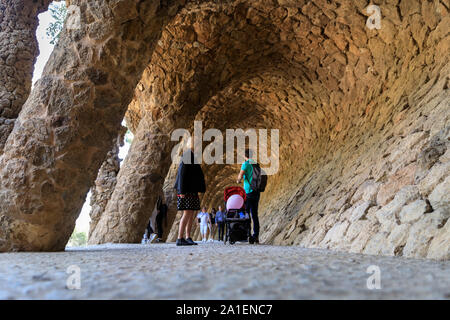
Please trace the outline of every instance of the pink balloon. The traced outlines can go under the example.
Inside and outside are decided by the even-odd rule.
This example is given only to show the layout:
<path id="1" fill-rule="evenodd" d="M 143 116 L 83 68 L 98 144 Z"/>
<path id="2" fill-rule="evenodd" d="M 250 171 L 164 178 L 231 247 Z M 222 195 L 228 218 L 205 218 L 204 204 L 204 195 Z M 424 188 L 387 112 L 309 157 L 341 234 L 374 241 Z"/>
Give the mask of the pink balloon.
<path id="1" fill-rule="evenodd" d="M 244 202 L 243 198 L 239 195 L 237 194 L 235 194 L 231 196 L 230 197 L 227 201 L 227 210 L 234 209 L 241 209 L 243 206 Z"/>

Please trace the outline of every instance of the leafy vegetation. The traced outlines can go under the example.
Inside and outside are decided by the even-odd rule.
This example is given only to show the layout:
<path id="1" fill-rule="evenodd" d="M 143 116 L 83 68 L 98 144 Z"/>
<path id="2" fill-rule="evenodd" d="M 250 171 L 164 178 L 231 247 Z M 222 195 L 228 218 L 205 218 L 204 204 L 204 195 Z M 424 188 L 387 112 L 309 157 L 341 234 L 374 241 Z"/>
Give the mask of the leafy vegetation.
<path id="1" fill-rule="evenodd" d="M 55 21 L 50 23 L 46 31 L 46 34 L 50 40 L 50 44 L 56 44 L 59 38 L 61 32 L 63 28 L 64 22 L 67 16 L 67 9 L 64 1 L 60 2 L 54 2 L 49 6 L 49 10 L 51 14 L 51 18 Z"/>
<path id="2" fill-rule="evenodd" d="M 74 230 L 68 243 L 67 246 L 72 247 L 84 246 L 87 245 L 87 236 L 86 232 L 80 232 L 76 230 Z"/>

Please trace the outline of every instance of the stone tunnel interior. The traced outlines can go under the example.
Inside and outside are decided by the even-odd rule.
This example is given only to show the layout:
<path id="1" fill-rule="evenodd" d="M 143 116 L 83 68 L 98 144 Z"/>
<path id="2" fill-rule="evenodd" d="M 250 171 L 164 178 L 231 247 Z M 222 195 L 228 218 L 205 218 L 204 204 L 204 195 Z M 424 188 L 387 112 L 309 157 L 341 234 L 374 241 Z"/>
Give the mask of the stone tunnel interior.
<path id="1" fill-rule="evenodd" d="M 176 208 L 174 184 L 178 163 L 171 163 L 170 155 L 174 143 L 167 137 L 176 128 L 192 129 L 194 121 L 202 121 L 203 129 L 279 129 L 279 171 L 270 177 L 260 203 L 261 242 L 266 244 L 291 245 L 359 253 L 450 260 L 450 148 L 449 65 L 450 21 L 448 1 L 373 1 L 382 8 L 382 28 L 367 27 L 369 1 L 259 1 L 162 1 L 157 4 L 140 4 L 136 1 L 98 2 L 69 0 L 66 5 L 79 7 L 80 29 L 65 28 L 41 78 L 24 104 L 4 147 L 0 160 L 1 176 L 0 251 L 62 251 L 72 231 L 88 190 L 93 189 L 89 244 L 139 242 L 159 194 L 163 193 L 169 207 L 169 227 L 163 238 L 174 242 L 180 216 Z M 239 165 L 203 164 L 207 186 L 201 204 L 209 208 L 222 204 L 224 187 L 235 184 Z M 118 147 L 125 131 L 120 124 L 124 118 L 134 137 L 130 150 L 119 171 Z"/>

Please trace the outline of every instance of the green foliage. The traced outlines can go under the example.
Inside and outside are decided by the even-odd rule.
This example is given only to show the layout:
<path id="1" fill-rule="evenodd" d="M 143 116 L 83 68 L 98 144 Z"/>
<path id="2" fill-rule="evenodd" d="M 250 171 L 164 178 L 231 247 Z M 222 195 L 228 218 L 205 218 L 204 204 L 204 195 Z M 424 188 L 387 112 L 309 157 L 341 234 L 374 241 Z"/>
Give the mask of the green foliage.
<path id="1" fill-rule="evenodd" d="M 68 243 L 67 246 L 72 247 L 84 246 L 87 245 L 87 234 L 84 232 L 79 232 L 76 230 L 74 230 Z"/>
<path id="2" fill-rule="evenodd" d="M 49 7 L 49 9 L 51 16 L 55 21 L 50 23 L 46 31 L 47 36 L 50 40 L 50 43 L 54 45 L 58 40 L 61 32 L 63 28 L 64 22 L 67 16 L 67 9 L 64 1 L 56 3 L 52 3 Z"/>

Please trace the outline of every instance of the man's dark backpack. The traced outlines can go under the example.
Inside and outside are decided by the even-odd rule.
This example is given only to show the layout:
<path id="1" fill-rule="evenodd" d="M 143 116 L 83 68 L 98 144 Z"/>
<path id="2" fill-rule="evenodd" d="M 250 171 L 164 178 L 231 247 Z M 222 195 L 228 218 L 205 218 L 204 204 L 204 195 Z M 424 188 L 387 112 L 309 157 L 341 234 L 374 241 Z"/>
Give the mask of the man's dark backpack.
<path id="1" fill-rule="evenodd" d="M 250 186 L 253 192 L 254 191 L 264 192 L 267 184 L 267 176 L 264 171 L 260 168 L 259 164 L 252 164 L 253 169 L 252 172 L 252 178 Z"/>

